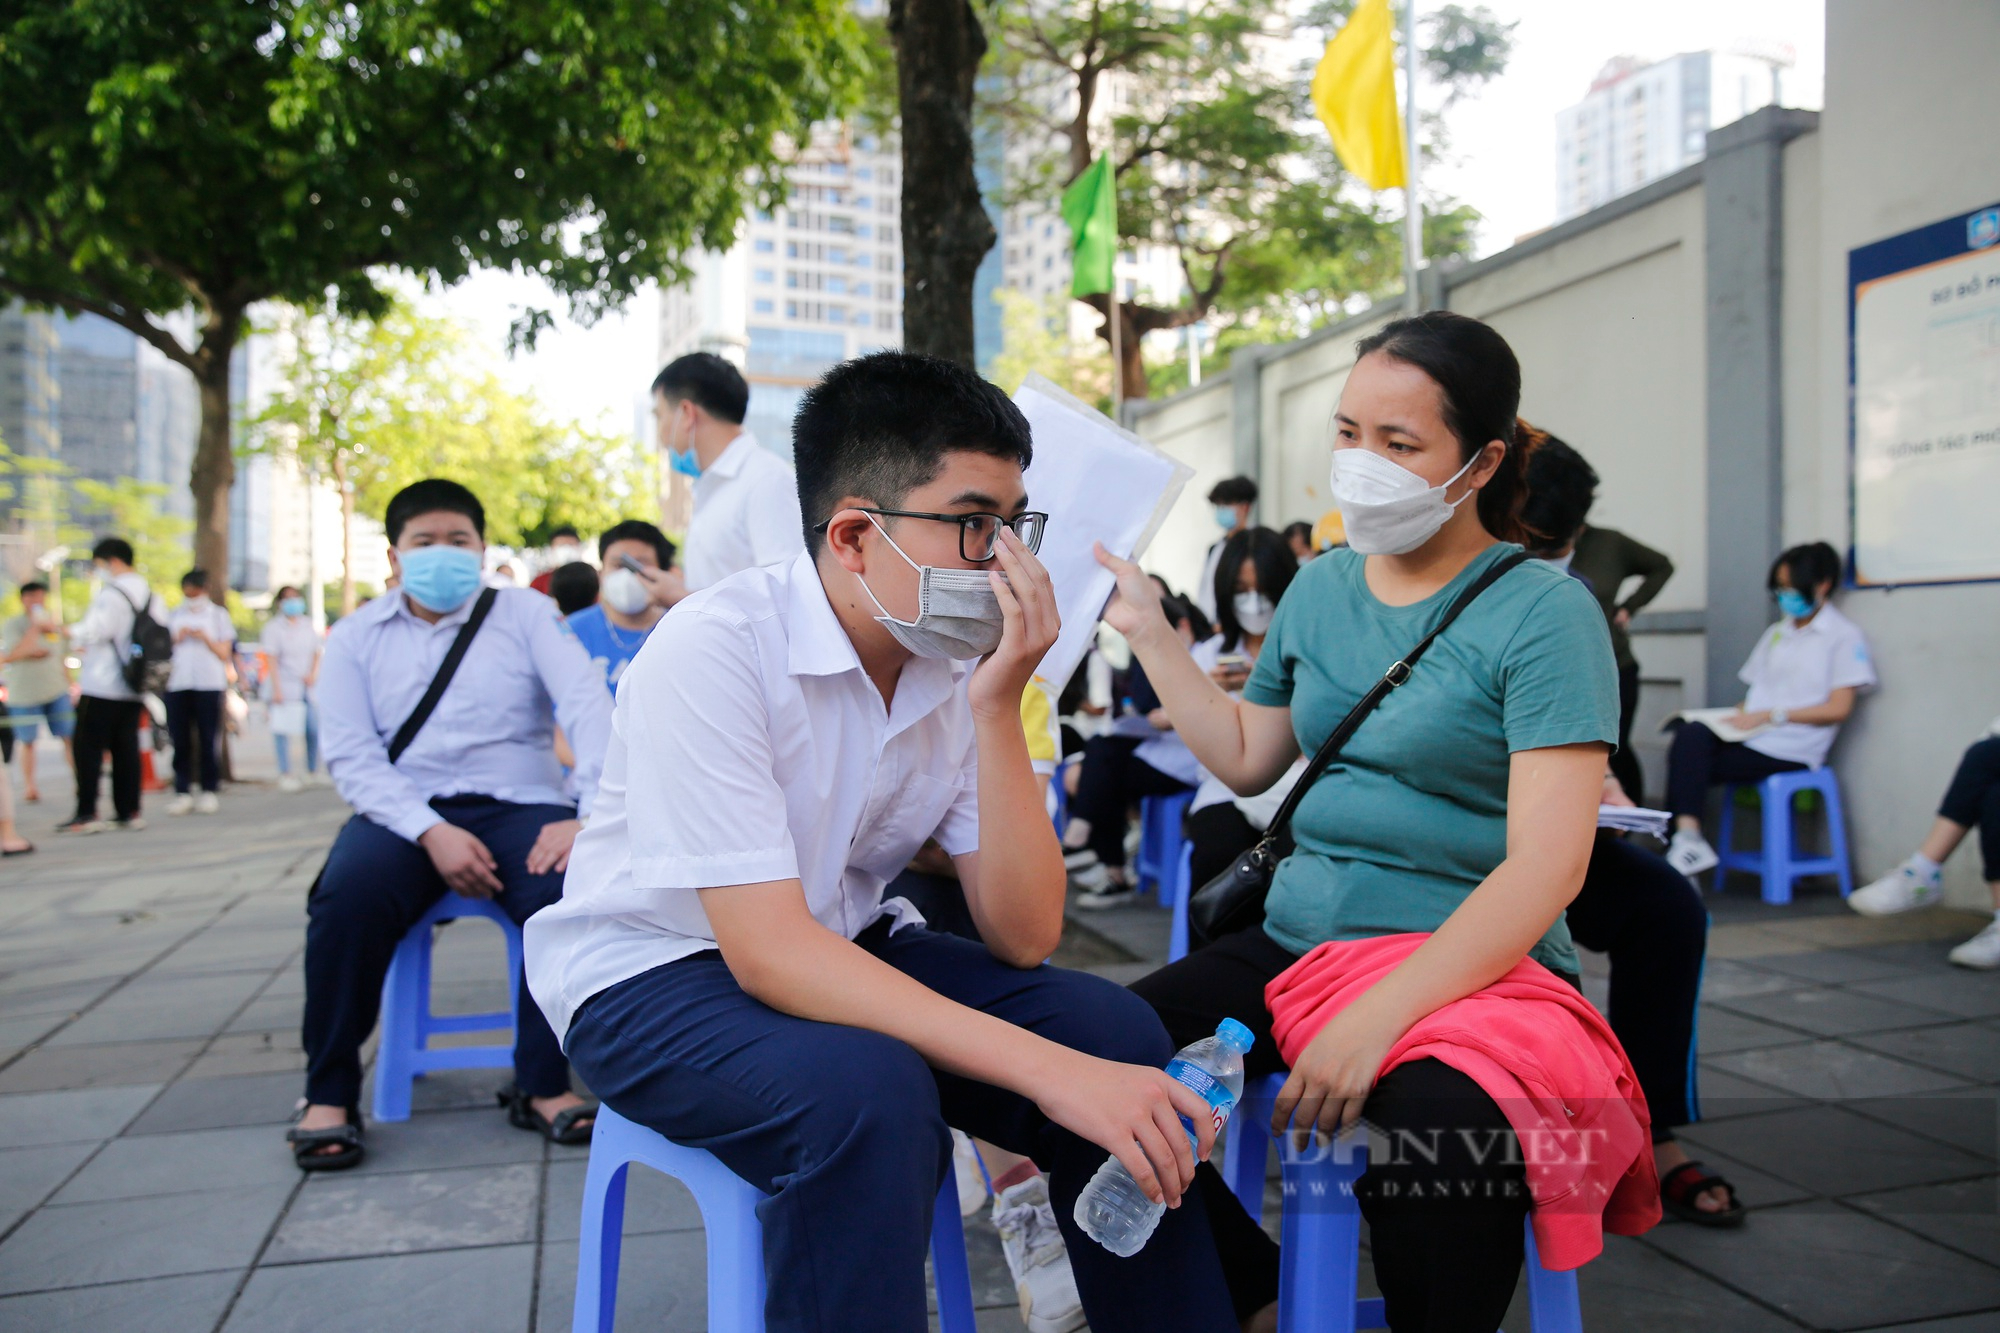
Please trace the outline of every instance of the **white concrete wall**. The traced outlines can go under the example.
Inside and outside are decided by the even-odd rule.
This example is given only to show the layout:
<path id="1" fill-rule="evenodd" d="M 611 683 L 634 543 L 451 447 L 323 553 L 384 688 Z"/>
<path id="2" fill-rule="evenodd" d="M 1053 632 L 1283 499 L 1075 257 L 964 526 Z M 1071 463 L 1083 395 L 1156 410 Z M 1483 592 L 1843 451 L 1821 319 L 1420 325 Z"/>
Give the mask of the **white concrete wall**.
<path id="1" fill-rule="evenodd" d="M 1218 376 L 1193 390 L 1166 400 L 1139 418 L 1136 430 L 1141 436 L 1194 469 L 1194 474 L 1141 562 L 1146 569 L 1161 576 L 1178 592 L 1191 592 L 1200 575 L 1207 547 L 1221 535 L 1206 496 L 1215 483 L 1235 474 L 1231 429 L 1231 384 L 1228 376 Z"/>
<path id="2" fill-rule="evenodd" d="M 1929 0 L 1912 6 L 1883 0 L 1845 0 L 1827 7 L 1826 106 L 1819 135 L 1818 253 L 1813 448 L 1787 450 L 1786 541 L 1825 538 L 1844 548 L 1849 540 L 1846 267 L 1850 249 L 2000 200 L 2000 157 L 1990 135 L 1994 56 L 2000 49 L 2000 6 L 1989 0 Z M 1849 591 L 1841 605 L 1869 634 L 1884 687 L 1862 705 L 1834 754 L 1847 800 L 1858 875 L 1872 877 L 1908 853 L 1923 835 L 1959 754 L 2000 712 L 2000 584 Z M 1947 869 L 1950 901 L 1965 907 L 1991 906 L 1970 839 Z"/>
<path id="3" fill-rule="evenodd" d="M 1294 521 L 1315 522 L 1333 506 L 1328 490 L 1334 411 L 1353 363 L 1355 345 L 1403 312 L 1396 307 L 1290 345 L 1283 354 L 1265 363 L 1260 389 L 1263 422 L 1260 437 L 1260 519 L 1265 525 L 1280 529 Z"/>

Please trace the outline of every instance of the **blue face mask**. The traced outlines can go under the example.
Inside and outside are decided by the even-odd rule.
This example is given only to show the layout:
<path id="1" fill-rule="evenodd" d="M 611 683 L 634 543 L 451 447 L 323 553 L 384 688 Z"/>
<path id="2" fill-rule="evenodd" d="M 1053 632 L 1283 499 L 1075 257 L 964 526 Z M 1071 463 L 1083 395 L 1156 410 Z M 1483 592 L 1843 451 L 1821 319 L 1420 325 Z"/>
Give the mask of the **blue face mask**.
<path id="1" fill-rule="evenodd" d="M 1234 531 L 1238 524 L 1237 514 L 1233 506 L 1217 506 L 1214 511 L 1216 522 L 1226 532 Z"/>
<path id="2" fill-rule="evenodd" d="M 671 471 L 693 479 L 700 477 L 702 470 L 695 452 L 691 449 L 684 451 L 668 449 Z"/>
<path id="3" fill-rule="evenodd" d="M 433 612 L 448 613 L 465 603 L 480 586 L 482 567 L 481 553 L 472 549 L 443 545 L 409 549 L 400 553 L 401 587 L 416 603 Z"/>
<path id="4" fill-rule="evenodd" d="M 1781 613 L 1793 621 L 1801 621 L 1811 616 L 1816 608 L 1816 604 L 1804 594 L 1794 589 L 1786 588 L 1777 590 L 1776 599 Z"/>
<path id="5" fill-rule="evenodd" d="M 306 601 L 302 598 L 285 598 L 280 601 L 280 610 L 282 614 L 295 617 L 306 613 Z"/>

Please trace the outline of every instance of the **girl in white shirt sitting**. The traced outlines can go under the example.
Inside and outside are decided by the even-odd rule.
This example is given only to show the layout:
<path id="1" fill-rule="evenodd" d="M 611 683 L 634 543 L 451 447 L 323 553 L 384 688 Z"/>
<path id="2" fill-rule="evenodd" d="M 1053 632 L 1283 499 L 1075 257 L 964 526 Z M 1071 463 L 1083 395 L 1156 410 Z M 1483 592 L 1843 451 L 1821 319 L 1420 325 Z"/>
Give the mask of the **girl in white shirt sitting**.
<path id="1" fill-rule="evenodd" d="M 1778 603 L 1782 618 L 1764 632 L 1739 675 L 1749 691 L 1729 725 L 1756 733 L 1739 742 L 1724 741 L 1703 724 L 1678 722 L 1669 755 L 1668 806 L 1675 816 L 1675 830 L 1666 859 L 1690 878 L 1717 865 L 1718 855 L 1702 835 L 1701 820 L 1710 784 L 1756 783 L 1777 773 L 1821 767 L 1843 722 L 1851 715 L 1858 692 L 1875 687 L 1877 679 L 1865 635 L 1828 600 L 1841 571 L 1841 560 L 1830 544 L 1819 542 L 1787 549 L 1774 563 L 1766 580 Z"/>

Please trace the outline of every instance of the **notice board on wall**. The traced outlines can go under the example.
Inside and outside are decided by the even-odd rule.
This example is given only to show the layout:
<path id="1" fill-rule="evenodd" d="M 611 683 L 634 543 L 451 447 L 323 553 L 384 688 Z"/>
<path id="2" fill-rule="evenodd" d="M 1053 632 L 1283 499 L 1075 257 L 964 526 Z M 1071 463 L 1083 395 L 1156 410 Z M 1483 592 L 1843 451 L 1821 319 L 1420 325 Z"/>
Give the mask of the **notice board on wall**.
<path id="1" fill-rule="evenodd" d="M 1849 252 L 1849 344 L 1853 581 L 1860 587 L 2000 579 L 2000 204 L 1954 217 Z"/>

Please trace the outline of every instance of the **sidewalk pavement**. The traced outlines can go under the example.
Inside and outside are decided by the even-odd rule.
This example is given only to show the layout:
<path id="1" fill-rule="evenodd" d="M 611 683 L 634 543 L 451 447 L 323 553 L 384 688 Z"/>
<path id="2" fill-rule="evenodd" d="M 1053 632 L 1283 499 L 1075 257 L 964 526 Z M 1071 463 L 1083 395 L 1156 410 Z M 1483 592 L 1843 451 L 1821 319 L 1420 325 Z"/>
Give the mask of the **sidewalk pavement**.
<path id="1" fill-rule="evenodd" d="M 280 1139 L 299 1091 L 303 896 L 346 810 L 324 789 L 286 797 L 255 783 L 226 790 L 220 816 L 170 819 L 150 796 L 147 831 L 56 839 L 61 782 L 46 781 L 43 805 L 22 807 L 24 830 L 41 850 L 0 864 L 0 1329 L 268 1331 L 329 1329 L 558 1330 L 568 1326 L 585 1155 L 510 1128 L 491 1099 L 504 1071 L 464 1071 L 423 1080 L 410 1122 L 370 1126 L 368 1162 L 353 1172 L 302 1177 Z M 1580 1277 L 1591 1332 L 1899 1328 L 1944 1333 L 2000 1328 L 2000 1208 L 1996 1208 L 1995 1100 L 2000 1068 L 2000 978 L 1947 968 L 1943 952 L 1977 923 L 1961 912 L 1864 921 L 1823 893 L 1771 910 L 1740 892 L 1718 897 L 1702 1024 L 1704 1122 L 1685 1134 L 1699 1155 L 1731 1176 L 1756 1211 L 1739 1233 L 1668 1224 L 1637 1240 L 1615 1238 Z M 696 1331 L 706 1322 L 700 1222 L 685 1191 L 647 1171 L 632 1173 L 620 1327 Z M 1145 902 L 1077 922 L 1058 959 L 1129 979 L 1165 953 L 1165 914 Z M 507 995 L 497 931 L 468 921 L 444 930 L 435 957 L 439 1009 L 499 1008 Z M 968 1226 L 983 1329 L 1020 1328 L 997 1240 L 983 1217 Z M 238 774 L 259 771 L 246 743 Z"/>

